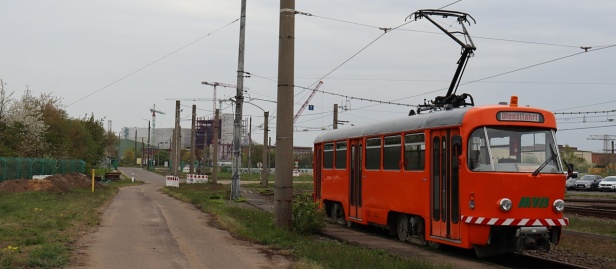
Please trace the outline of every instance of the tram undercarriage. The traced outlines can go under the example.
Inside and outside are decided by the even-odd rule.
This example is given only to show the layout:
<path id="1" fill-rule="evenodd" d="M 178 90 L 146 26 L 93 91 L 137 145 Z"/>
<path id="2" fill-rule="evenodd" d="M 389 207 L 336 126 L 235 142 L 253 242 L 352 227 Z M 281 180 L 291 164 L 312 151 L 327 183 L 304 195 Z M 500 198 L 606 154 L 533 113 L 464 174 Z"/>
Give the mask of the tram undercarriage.
<path id="1" fill-rule="evenodd" d="M 492 226 L 490 232 L 490 234 L 487 245 L 481 246 L 474 246 L 477 256 L 481 258 L 506 253 L 522 253 L 527 250 L 538 250 L 548 252 L 551 247 L 550 243 L 558 244 L 560 232 L 560 227 L 554 227 L 550 229 L 541 226 L 535 227 L 520 227 Z"/>

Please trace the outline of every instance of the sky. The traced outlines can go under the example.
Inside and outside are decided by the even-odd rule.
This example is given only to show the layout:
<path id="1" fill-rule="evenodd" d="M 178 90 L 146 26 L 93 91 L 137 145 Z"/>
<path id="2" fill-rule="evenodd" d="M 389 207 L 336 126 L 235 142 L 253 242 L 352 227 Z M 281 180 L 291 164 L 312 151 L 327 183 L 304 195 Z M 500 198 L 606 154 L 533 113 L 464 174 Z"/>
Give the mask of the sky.
<path id="1" fill-rule="evenodd" d="M 406 1 L 328 0 L 296 1 L 295 36 L 295 113 L 304 104 L 319 81 L 324 82 L 309 103 L 315 110 L 305 110 L 295 123 L 294 146 L 311 146 L 316 136 L 332 128 L 334 103 L 341 106 L 338 118 L 345 123 L 338 128 L 406 116 L 413 106 L 446 93 L 460 56 L 460 46 L 425 19 L 407 20 L 409 15 L 420 9 L 444 9 L 468 13 L 477 21 L 466 26 L 477 49 L 469 61 L 457 93 L 471 93 L 476 105 L 493 104 L 518 96 L 520 104 L 547 109 L 557 114 L 557 142 L 590 151 L 602 152 L 604 141 L 590 140 L 591 136 L 616 135 L 615 112 L 605 113 L 616 109 L 616 34 L 616 1 L 600 0 L 590 2 L 562 0 L 520 1 L 469 0 L 455 1 L 425 0 Z M 124 127 L 147 128 L 153 106 L 166 114 L 157 114 L 155 128 L 173 128 L 175 99 L 182 99 L 181 127 L 190 128 L 191 106 L 196 103 L 198 117 L 212 118 L 214 88 L 200 83 L 204 81 L 237 84 L 241 0 L 134 0 L 130 1 L 68 0 L 0 0 L 0 77 L 6 84 L 5 89 L 19 98 L 27 88 L 34 94 L 49 93 L 60 98 L 69 116 L 78 118 L 92 114 L 117 133 Z M 252 118 L 252 139 L 260 144 L 263 139 L 263 111 L 270 111 L 270 136 L 275 144 L 280 0 L 247 1 L 244 71 L 251 74 L 243 80 L 246 90 L 243 118 Z M 223 99 L 221 113 L 233 113 L 233 103 L 227 101 L 236 94 L 236 88 L 216 88 L 217 99 Z M 448 29 L 460 31 L 461 27 L 450 18 L 434 18 Z M 405 105 L 386 104 L 377 101 L 401 103 Z M 385 33 L 381 28 L 395 29 Z"/>

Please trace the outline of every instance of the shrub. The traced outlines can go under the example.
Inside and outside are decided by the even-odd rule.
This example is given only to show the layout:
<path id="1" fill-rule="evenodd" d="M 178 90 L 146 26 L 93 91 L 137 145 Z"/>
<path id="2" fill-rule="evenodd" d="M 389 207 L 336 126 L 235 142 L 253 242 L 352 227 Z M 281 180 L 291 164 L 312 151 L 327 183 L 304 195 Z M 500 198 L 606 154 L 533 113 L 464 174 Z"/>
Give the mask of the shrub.
<path id="1" fill-rule="evenodd" d="M 302 234 L 315 234 L 319 232 L 324 229 L 326 224 L 324 211 L 320 209 L 318 203 L 313 202 L 307 199 L 299 201 L 294 201 L 293 205 L 292 216 L 292 227 L 295 232 Z"/>

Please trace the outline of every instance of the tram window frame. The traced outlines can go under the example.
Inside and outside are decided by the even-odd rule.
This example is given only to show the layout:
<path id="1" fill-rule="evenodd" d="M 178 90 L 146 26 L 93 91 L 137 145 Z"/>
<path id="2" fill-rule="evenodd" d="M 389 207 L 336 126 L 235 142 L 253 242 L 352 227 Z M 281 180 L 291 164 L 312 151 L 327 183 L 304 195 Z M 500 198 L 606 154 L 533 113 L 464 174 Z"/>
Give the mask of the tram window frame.
<path id="1" fill-rule="evenodd" d="M 425 133 L 414 133 L 412 134 L 405 134 L 404 139 L 404 158 L 405 170 L 410 171 L 423 171 L 425 168 L 425 152 L 426 148 L 425 141 Z"/>
<path id="2" fill-rule="evenodd" d="M 333 169 L 334 163 L 334 143 L 325 143 L 323 146 L 323 169 Z"/>
<path id="3" fill-rule="evenodd" d="M 347 153 L 347 142 L 345 141 L 340 141 L 335 143 L 335 156 L 334 165 L 335 169 L 346 169 Z"/>
<path id="4" fill-rule="evenodd" d="M 366 139 L 365 154 L 365 170 L 379 170 L 381 166 L 381 149 L 382 141 L 381 137 L 375 137 Z"/>
<path id="5" fill-rule="evenodd" d="M 402 155 L 402 135 L 394 135 L 392 136 L 388 136 L 384 137 L 383 150 L 383 155 L 382 164 L 383 170 L 401 170 L 401 164 L 400 166 Z"/>
<path id="6" fill-rule="evenodd" d="M 481 171 L 480 167 L 485 166 L 491 165 L 490 160 L 488 146 L 489 141 L 487 141 L 485 134 L 485 127 L 481 127 L 476 129 L 471 132 L 468 138 L 467 149 L 467 166 L 469 170 L 474 171 Z"/>

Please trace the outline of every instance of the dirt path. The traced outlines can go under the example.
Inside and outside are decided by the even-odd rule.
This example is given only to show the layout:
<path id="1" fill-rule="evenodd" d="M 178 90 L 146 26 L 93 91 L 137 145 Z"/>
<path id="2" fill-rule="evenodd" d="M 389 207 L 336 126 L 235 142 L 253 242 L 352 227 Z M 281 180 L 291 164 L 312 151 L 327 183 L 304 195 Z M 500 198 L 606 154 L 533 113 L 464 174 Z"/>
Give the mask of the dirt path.
<path id="1" fill-rule="evenodd" d="M 226 231 L 217 229 L 210 224 L 210 216 L 197 209 L 192 205 L 179 201 L 157 191 L 164 185 L 164 177 L 138 169 L 122 168 L 123 172 L 128 175 L 134 174 L 137 180 L 146 181 L 145 185 L 122 188 L 105 211 L 101 225 L 96 232 L 84 236 L 79 242 L 75 260 L 69 268 L 261 268 L 289 268 L 293 263 L 284 257 L 262 251 L 261 247 L 234 238 Z"/>

